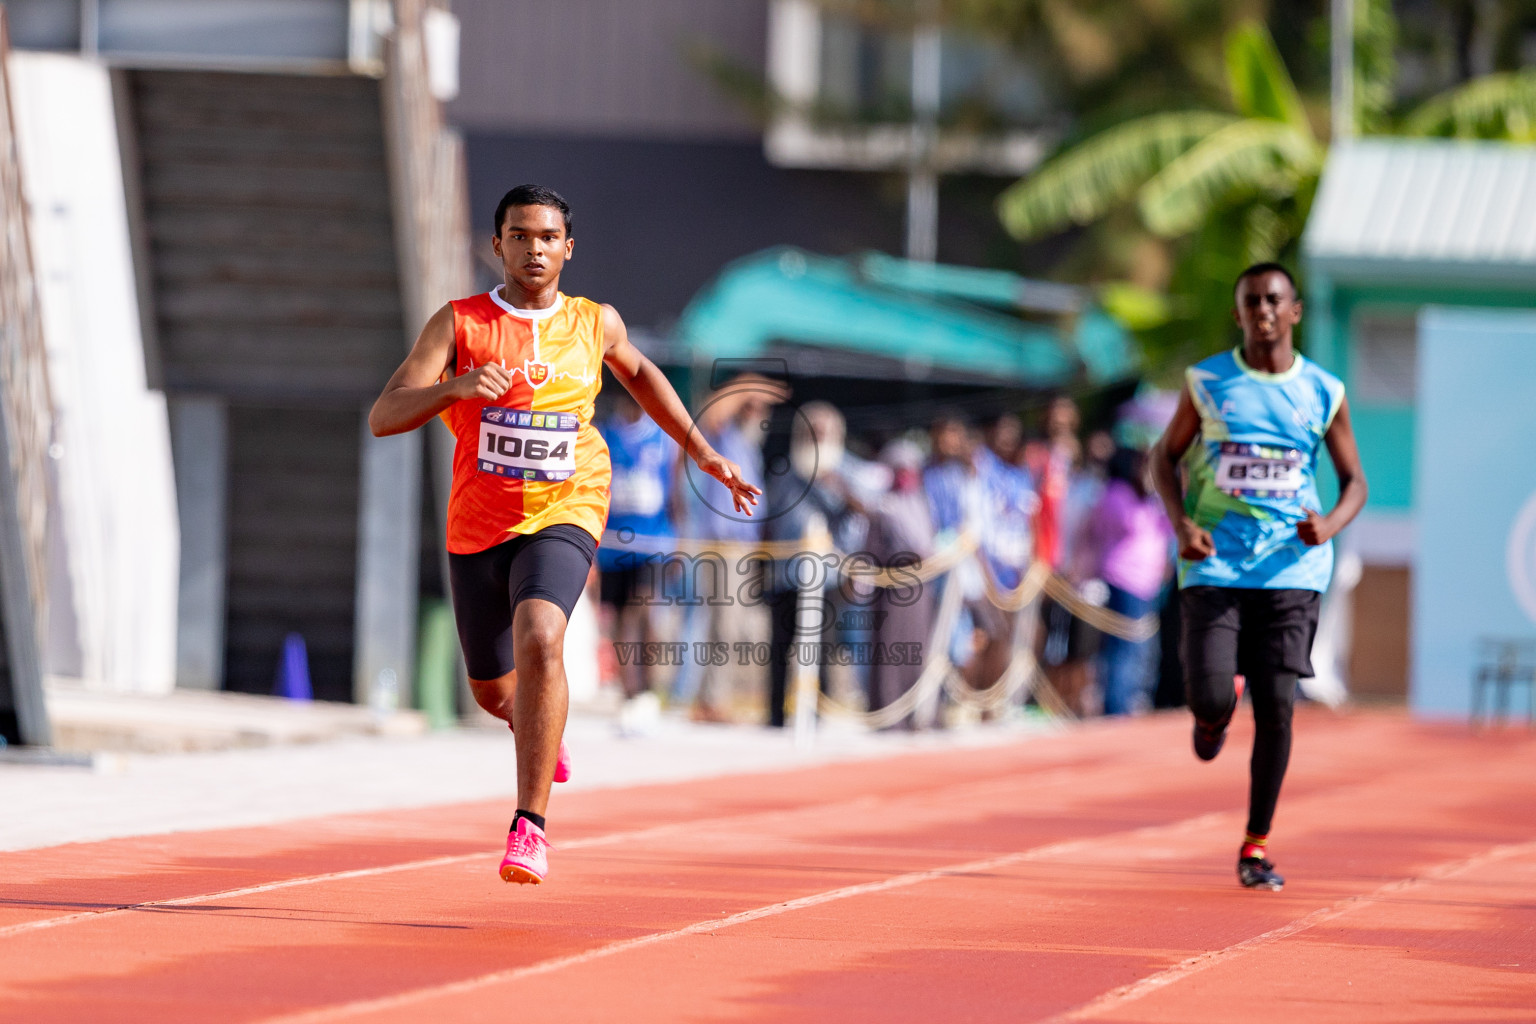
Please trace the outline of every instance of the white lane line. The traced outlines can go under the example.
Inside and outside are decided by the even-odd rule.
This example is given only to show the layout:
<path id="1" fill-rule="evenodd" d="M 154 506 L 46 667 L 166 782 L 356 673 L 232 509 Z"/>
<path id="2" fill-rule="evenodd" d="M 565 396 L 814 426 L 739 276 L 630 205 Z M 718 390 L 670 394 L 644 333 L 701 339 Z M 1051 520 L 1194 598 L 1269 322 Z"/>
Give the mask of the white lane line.
<path id="1" fill-rule="evenodd" d="M 1200 815 L 1177 822 L 1150 826 L 1112 835 L 1080 838 L 972 861 L 898 875 L 883 880 L 847 886 L 714 919 L 699 921 L 671 931 L 657 932 L 614 942 L 578 953 L 434 986 L 426 987 L 382 997 L 339 1004 L 267 1019 L 260 1024 L 312 1024 L 410 1005 L 577 966 L 652 945 L 690 936 L 708 933 L 807 908 L 864 895 L 908 887 L 936 879 L 992 871 L 1002 867 L 1099 848 L 1104 842 L 1149 840 L 1182 832 L 1207 828 L 1230 819 L 1235 812 L 1219 812 Z"/>
<path id="2" fill-rule="evenodd" d="M 1501 860 L 1536 852 L 1536 842 L 1496 846 L 1476 855 L 1435 865 L 1414 876 L 1387 883 L 1370 892 L 1351 896 L 1312 912 L 1287 924 L 1221 949 L 1199 954 L 1163 970 L 1111 991 L 1065 1013 L 1049 1019 L 1045 1024 L 1066 1024 L 1117 1008 L 1260 947 L 1272 944 L 1419 885 L 1444 879 Z"/>
<path id="3" fill-rule="evenodd" d="M 0 938 L 71 924 L 98 920 L 140 910 L 191 905 L 258 894 L 287 888 L 458 864 L 495 857 L 495 852 L 486 851 L 455 855 L 446 855 L 386 865 L 297 877 L 217 892 L 130 904 L 61 915 L 0 928 Z M 715 818 L 697 819 L 564 841 L 554 846 L 561 850 L 583 849 L 651 839 L 695 828 L 718 828 L 751 822 L 764 817 L 776 818 L 812 810 L 825 811 L 828 806 L 813 806 Z M 864 796 L 832 806 L 848 808 L 879 802 L 880 798 Z"/>
<path id="4" fill-rule="evenodd" d="M 290 887 L 419 869 L 457 863 L 486 856 L 480 853 L 449 855 L 369 868 L 355 869 L 287 879 L 213 893 L 144 902 L 58 916 L 0 928 L 0 938 L 81 922 L 101 919 L 132 911 L 189 905 L 210 901 L 241 897 Z"/>
<path id="5" fill-rule="evenodd" d="M 0 939 L 56 927 L 110 918 L 126 913 L 157 908 L 194 905 L 215 900 L 237 898 L 287 888 L 463 863 L 496 856 L 491 851 L 443 856 L 374 867 L 297 877 L 212 893 L 123 905 L 66 914 L 0 928 Z M 751 823 L 765 818 L 780 821 L 789 816 L 866 808 L 909 798 L 913 794 L 905 793 L 888 796 L 860 796 L 835 804 L 772 809 L 731 816 L 689 820 L 560 842 L 554 848 L 562 850 L 590 848 L 651 839 L 697 828 L 716 828 Z M 1010 779 L 991 778 L 938 787 L 918 796 L 932 797 L 940 793 L 961 793 L 1009 785 Z M 1081 780 L 1076 768 L 1049 771 L 1033 778 L 1032 787 L 1038 790 L 1044 782 Z"/>

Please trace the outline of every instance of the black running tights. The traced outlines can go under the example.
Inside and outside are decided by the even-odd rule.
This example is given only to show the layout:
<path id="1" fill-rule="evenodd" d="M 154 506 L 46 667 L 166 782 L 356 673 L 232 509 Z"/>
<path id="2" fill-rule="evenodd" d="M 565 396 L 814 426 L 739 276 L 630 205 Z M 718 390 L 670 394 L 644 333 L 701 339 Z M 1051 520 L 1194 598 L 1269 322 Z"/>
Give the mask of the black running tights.
<path id="1" fill-rule="evenodd" d="M 1250 765 L 1250 787 L 1248 831 L 1255 835 L 1268 835 L 1289 759 L 1292 736 L 1292 719 L 1298 677 L 1295 673 L 1267 671 L 1247 676 L 1246 686 L 1252 702 L 1255 725 L 1255 735 Z M 1236 700 L 1232 676 L 1226 675 L 1189 680 L 1189 704 L 1197 720 L 1213 724 L 1229 720 L 1235 710 Z"/>

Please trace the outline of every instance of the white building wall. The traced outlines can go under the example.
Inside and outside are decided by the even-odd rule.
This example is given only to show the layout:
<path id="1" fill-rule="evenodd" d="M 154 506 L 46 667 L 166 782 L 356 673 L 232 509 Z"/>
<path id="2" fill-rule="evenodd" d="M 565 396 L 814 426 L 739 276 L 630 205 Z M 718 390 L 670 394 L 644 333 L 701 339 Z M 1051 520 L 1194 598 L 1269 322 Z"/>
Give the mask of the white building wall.
<path id="1" fill-rule="evenodd" d="M 81 58 L 53 54 L 13 53 L 9 64 L 34 259 L 40 283 L 44 329 L 56 415 L 54 454 L 58 485 L 49 517 L 55 533 L 50 570 L 51 619 L 64 628 L 51 629 L 46 664 L 51 675 L 76 678 L 88 687 L 117 692 L 167 692 L 174 686 L 179 535 L 165 396 L 148 389 L 111 86 L 106 68 Z"/>

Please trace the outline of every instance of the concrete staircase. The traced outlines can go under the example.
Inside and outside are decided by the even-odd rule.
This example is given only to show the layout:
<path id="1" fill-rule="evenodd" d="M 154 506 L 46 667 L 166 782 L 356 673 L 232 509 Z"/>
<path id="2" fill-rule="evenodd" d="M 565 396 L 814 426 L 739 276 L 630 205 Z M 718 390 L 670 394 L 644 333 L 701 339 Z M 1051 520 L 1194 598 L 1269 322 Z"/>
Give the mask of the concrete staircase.
<path id="1" fill-rule="evenodd" d="M 126 105 L 135 137 L 159 372 L 170 400 L 217 397 L 225 408 L 227 501 L 223 523 L 227 615 L 223 632 L 225 689 L 270 694 L 284 635 L 298 631 L 306 640 L 316 698 L 352 700 L 362 416 L 405 350 L 403 319 L 380 82 L 369 78 L 140 70 L 127 73 Z M 177 450 L 177 464 L 199 453 Z"/>

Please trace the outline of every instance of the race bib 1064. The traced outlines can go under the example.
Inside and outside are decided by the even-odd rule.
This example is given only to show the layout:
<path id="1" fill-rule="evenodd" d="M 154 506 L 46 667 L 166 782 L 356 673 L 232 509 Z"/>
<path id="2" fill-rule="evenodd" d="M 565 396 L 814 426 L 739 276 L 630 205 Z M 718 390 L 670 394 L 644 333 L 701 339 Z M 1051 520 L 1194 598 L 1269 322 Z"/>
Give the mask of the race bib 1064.
<path id="1" fill-rule="evenodd" d="M 579 421 L 576 415 L 568 413 L 543 413 L 499 407 L 485 407 L 482 411 L 477 457 L 478 467 L 481 472 L 531 481 L 562 481 L 572 476 L 575 470 L 575 450 Z"/>
<path id="2" fill-rule="evenodd" d="M 1302 480 L 1303 454 L 1296 450 L 1230 442 L 1222 442 L 1216 473 L 1216 485 L 1222 492 L 1238 497 L 1294 497 L 1300 489 Z"/>

